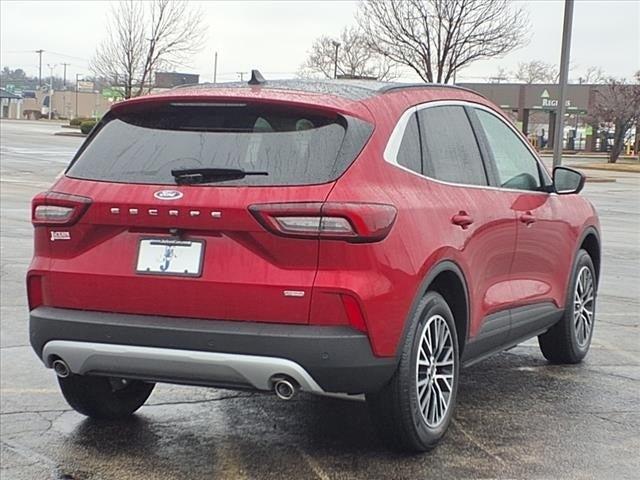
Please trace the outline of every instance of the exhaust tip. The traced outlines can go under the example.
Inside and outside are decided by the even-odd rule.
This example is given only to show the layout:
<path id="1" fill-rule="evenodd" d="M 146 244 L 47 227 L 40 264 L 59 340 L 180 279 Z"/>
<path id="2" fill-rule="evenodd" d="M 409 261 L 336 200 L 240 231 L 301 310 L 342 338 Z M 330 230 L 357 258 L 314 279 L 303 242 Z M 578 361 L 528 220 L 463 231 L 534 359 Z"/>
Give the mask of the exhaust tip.
<path id="1" fill-rule="evenodd" d="M 60 359 L 57 359 L 52 362 L 52 367 L 57 376 L 61 378 L 67 378 L 71 373 L 71 372 L 68 366 L 64 361 Z"/>
<path id="2" fill-rule="evenodd" d="M 294 380 L 286 378 L 279 378 L 275 380 L 274 387 L 274 391 L 277 397 L 282 400 L 289 400 L 293 398 L 297 392 L 298 388 L 297 384 Z"/>

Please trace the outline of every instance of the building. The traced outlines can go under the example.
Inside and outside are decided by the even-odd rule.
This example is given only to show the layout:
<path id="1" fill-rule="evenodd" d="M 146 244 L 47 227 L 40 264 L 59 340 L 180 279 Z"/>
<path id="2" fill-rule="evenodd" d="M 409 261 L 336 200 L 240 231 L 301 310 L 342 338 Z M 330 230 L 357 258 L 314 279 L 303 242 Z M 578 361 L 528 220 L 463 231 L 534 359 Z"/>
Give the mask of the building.
<path id="1" fill-rule="evenodd" d="M 52 113 L 52 118 L 100 117 L 109 109 L 113 102 L 112 98 L 107 98 L 97 91 L 77 91 L 73 89 L 57 90 L 53 92 L 51 104 L 53 108 Z M 17 119 L 37 119 L 48 116 L 50 103 L 50 92 L 47 88 L 33 91 L 24 91 L 17 101 L 8 100 L 5 106 L 5 98 L 2 99 L 2 117 Z"/>
<path id="2" fill-rule="evenodd" d="M 19 118 L 21 110 L 22 104 L 22 96 L 11 92 L 3 88 L 0 88 L 0 118 Z M 13 113 L 15 116 L 10 115 Z"/>
<path id="3" fill-rule="evenodd" d="M 475 83 L 459 83 L 460 86 L 479 92 L 504 110 L 510 112 L 519 129 L 539 148 L 553 145 L 559 93 L 558 84 Z M 565 131 L 565 148 L 571 150 L 596 151 L 599 123 L 589 117 L 589 113 L 593 108 L 597 91 L 606 91 L 608 85 L 598 84 L 569 84 L 567 88 Z"/>
<path id="4" fill-rule="evenodd" d="M 155 81 L 154 90 L 159 89 L 169 89 L 177 86 L 191 84 L 195 84 L 199 83 L 199 74 L 194 74 L 174 72 L 155 72 Z"/>

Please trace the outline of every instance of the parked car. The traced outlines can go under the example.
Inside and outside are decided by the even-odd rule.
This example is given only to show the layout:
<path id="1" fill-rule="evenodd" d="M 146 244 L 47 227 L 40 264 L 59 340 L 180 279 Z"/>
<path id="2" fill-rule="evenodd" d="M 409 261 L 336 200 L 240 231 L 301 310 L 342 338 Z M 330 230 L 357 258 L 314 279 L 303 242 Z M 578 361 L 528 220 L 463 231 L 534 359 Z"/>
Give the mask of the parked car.
<path id="1" fill-rule="evenodd" d="M 86 139 L 62 177 L 33 201 L 35 252 L 27 277 L 31 344 L 46 366 L 55 370 L 64 397 L 76 411 L 94 418 L 124 418 L 142 406 L 158 382 L 270 391 L 287 400 L 298 392 L 364 394 L 371 417 L 383 440 L 395 448 L 425 452 L 445 435 L 454 413 L 460 369 L 537 335 L 543 355 L 552 363 L 578 363 L 587 355 L 593 333 L 596 295 L 601 259 L 598 217 L 592 205 L 579 194 L 585 179 L 579 172 L 558 166 L 551 177 L 531 147 L 497 107 L 475 92 L 451 86 L 338 81 L 262 81 L 257 75 L 248 83 L 190 86 L 115 104 Z"/>

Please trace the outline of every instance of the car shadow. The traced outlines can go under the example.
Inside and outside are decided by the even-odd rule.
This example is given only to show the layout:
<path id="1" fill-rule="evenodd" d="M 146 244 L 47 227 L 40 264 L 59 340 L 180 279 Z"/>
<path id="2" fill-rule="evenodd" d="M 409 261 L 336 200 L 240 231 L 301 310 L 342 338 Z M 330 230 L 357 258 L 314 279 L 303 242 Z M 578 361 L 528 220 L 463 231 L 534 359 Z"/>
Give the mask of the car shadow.
<path id="1" fill-rule="evenodd" d="M 309 456 L 339 462 L 348 471 L 356 472 L 364 464 L 381 468 L 401 462 L 429 462 L 431 468 L 446 464 L 451 456 L 475 458 L 480 466 L 483 453 L 469 441 L 459 422 L 472 426 L 484 422 L 481 416 L 489 412 L 501 412 L 503 425 L 516 424 L 523 409 L 534 409 L 537 402 L 548 403 L 576 393 L 577 383 L 569 381 L 576 367 L 558 367 L 550 365 L 538 355 L 506 353 L 495 356 L 462 372 L 460 381 L 456 421 L 439 447 L 426 455 L 410 455 L 390 451 L 379 439 L 372 425 L 365 402 L 319 397 L 302 393 L 286 403 L 270 395 L 246 396 L 199 404 L 181 404 L 162 407 L 145 407 L 130 420 L 115 422 L 101 422 L 86 420 L 79 423 L 67 440 L 68 454 L 80 449 L 105 460 L 115 458 L 144 458 L 149 469 L 156 469 L 167 477 L 186 475 L 190 478 L 200 476 L 233 476 L 234 469 L 240 468 L 251 477 L 260 477 L 266 470 L 277 477 L 293 470 L 303 472 L 310 470 Z M 486 463 L 483 473 L 489 476 L 497 474 L 496 466 Z"/>

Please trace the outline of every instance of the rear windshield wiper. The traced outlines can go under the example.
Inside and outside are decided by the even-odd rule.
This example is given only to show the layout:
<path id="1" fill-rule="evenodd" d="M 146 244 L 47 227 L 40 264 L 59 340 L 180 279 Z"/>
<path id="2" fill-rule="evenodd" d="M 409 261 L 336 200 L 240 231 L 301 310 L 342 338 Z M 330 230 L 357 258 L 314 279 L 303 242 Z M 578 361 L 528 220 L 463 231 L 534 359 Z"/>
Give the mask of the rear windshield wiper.
<path id="1" fill-rule="evenodd" d="M 193 184 L 241 179 L 250 175 L 268 175 L 267 171 L 246 171 L 242 169 L 226 168 L 196 168 L 192 169 L 175 169 L 170 171 L 178 184 Z"/>

